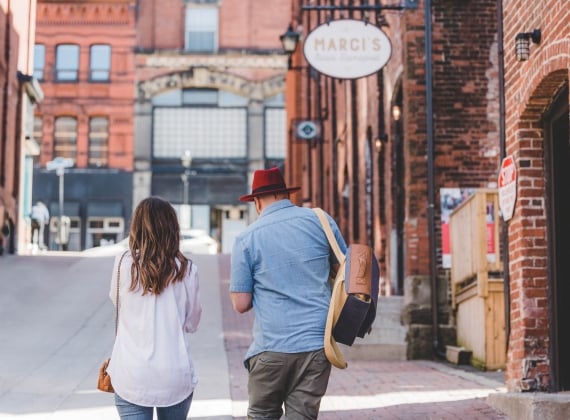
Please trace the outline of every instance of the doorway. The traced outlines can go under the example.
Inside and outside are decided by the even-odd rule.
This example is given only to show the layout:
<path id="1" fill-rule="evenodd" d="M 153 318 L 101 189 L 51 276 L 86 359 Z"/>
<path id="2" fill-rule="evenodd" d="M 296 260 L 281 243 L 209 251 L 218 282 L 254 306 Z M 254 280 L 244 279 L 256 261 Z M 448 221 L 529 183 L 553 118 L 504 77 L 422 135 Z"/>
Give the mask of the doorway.
<path id="1" fill-rule="evenodd" d="M 393 197 L 392 209 L 394 217 L 392 231 L 391 243 L 392 257 L 392 272 L 393 284 L 396 295 L 403 295 L 404 282 L 405 272 L 404 259 L 405 255 L 404 240 L 405 206 L 405 162 L 403 120 L 402 110 L 403 98 L 403 91 L 401 85 L 398 90 L 394 101 L 392 105 L 391 114 L 393 123 L 392 134 L 394 141 L 394 147 L 392 151 L 392 171 L 393 175 L 392 186 L 392 199 Z"/>
<path id="2" fill-rule="evenodd" d="M 546 158 L 549 211 L 548 226 L 549 231 L 550 263 L 549 285 L 552 327 L 550 331 L 551 347 L 551 381 L 552 391 L 570 391 L 570 336 L 567 332 L 567 322 L 570 318 L 570 306 L 568 302 L 570 298 L 570 193 L 568 181 L 570 177 L 570 145 L 569 126 L 568 83 L 557 95 L 550 108 L 544 116 L 545 144 L 547 149 Z"/>

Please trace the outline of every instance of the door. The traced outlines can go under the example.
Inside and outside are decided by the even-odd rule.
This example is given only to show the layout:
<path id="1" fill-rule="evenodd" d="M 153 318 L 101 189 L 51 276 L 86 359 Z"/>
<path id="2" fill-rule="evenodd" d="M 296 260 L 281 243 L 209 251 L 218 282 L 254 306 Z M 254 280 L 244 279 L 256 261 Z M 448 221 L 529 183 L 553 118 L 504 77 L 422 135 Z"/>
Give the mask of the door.
<path id="1" fill-rule="evenodd" d="M 393 211 L 394 217 L 391 249 L 393 257 L 392 261 L 393 265 L 393 273 L 395 277 L 395 294 L 399 295 L 403 295 L 405 271 L 404 260 L 405 256 L 404 237 L 405 209 L 405 164 L 404 141 L 403 119 L 402 110 L 402 98 L 403 94 L 401 86 L 397 94 L 396 99 L 392 106 L 391 113 L 393 124 L 394 150 L 393 149 L 392 164 L 393 177 L 392 184 Z"/>
<path id="2" fill-rule="evenodd" d="M 547 172 L 549 212 L 549 217 L 550 277 L 549 281 L 552 327 L 550 333 L 551 337 L 552 383 L 553 391 L 570 391 L 570 335 L 567 330 L 567 324 L 570 317 L 570 248 L 570 172 L 570 152 L 568 86 L 566 86 L 557 96 L 544 118 L 545 138 L 547 150 Z"/>

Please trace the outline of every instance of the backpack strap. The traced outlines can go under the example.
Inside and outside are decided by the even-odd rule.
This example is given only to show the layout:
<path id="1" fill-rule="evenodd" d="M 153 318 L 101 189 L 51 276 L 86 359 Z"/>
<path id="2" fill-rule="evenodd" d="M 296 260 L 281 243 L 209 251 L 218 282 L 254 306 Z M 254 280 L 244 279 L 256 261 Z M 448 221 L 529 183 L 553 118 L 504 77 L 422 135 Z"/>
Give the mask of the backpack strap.
<path id="1" fill-rule="evenodd" d="M 345 255 L 343 254 L 333 233 L 329 222 L 325 213 L 321 208 L 313 208 L 313 210 L 317 215 L 320 221 L 325 233 L 331 247 L 336 257 L 339 264 L 345 259 Z"/>
<path id="2" fill-rule="evenodd" d="M 338 318 L 339 314 L 342 309 L 347 298 L 344 288 L 344 281 L 339 281 L 335 283 L 336 277 L 330 277 L 331 287 L 332 287 L 331 300 L 326 321 L 324 337 L 324 348 L 327 359 L 332 365 L 340 369 L 346 369 L 347 363 L 332 333 L 334 326 L 334 320 Z M 331 227 L 326 215 L 322 209 L 313 207 L 313 211 L 317 214 L 330 245 L 340 265 L 339 270 L 344 270 L 343 264 L 345 261 L 345 256 L 342 252 L 334 235 Z"/>

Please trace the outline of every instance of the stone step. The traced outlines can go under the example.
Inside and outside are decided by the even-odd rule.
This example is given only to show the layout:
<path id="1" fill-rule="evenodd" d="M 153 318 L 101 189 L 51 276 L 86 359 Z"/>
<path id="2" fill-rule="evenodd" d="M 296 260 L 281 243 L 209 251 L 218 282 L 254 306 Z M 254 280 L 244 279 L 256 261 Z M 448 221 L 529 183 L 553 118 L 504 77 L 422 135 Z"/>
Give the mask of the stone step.
<path id="1" fill-rule="evenodd" d="M 357 338 L 355 342 L 352 346 L 348 346 L 340 345 L 347 361 L 354 360 L 368 360 L 401 361 L 406 360 L 406 328 L 401 324 L 400 315 L 403 305 L 403 298 L 400 296 L 381 296 L 378 301 L 377 314 L 370 334 L 366 335 L 363 339 Z"/>

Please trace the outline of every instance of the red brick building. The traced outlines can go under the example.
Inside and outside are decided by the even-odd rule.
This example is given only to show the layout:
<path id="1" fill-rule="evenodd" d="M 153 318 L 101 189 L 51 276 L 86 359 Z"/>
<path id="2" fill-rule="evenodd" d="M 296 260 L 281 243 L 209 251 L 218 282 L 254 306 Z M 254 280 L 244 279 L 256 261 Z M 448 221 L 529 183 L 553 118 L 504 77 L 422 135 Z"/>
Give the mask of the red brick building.
<path id="1" fill-rule="evenodd" d="M 408 358 L 430 357 L 445 350 L 445 344 L 455 344 L 454 326 L 449 307 L 448 289 L 449 269 L 442 248 L 442 205 L 450 189 L 458 194 L 461 190 L 495 187 L 500 159 L 499 124 L 498 30 L 496 0 L 486 0 L 475 2 L 433 2 L 427 18 L 432 30 L 426 39 L 425 2 L 401 2 L 406 8 L 386 8 L 382 2 L 352 2 L 348 7 L 341 1 L 292 2 L 292 27 L 305 39 L 312 30 L 332 19 L 350 18 L 376 25 L 389 37 L 392 55 L 381 70 L 369 76 L 345 80 L 328 77 L 308 68 L 301 43 L 292 56 L 293 69 L 288 73 L 287 86 L 289 141 L 287 168 L 290 183 L 304 185 L 300 197 L 307 205 L 322 206 L 334 215 L 348 241 L 369 243 L 374 247 L 382 268 L 383 294 L 403 295 L 407 304 L 405 318 L 408 323 Z M 300 141 L 293 130 L 297 119 L 315 121 L 323 127 L 321 137 L 314 141 Z M 419 300 L 420 295 L 432 298 Z"/>
<path id="2" fill-rule="evenodd" d="M 26 232 L 25 216 L 30 207 L 32 175 L 31 164 L 34 155 L 38 153 L 38 145 L 34 142 L 30 126 L 33 116 L 33 105 L 42 99 L 41 89 L 32 76 L 33 70 L 33 51 L 35 27 L 36 0 L 27 0 L 13 1 L 1 0 L 0 8 L 0 44 L 4 46 L 0 59 L 0 84 L 2 86 L 0 98 L 0 227 L 9 226 L 10 234 L 6 239 L 0 234 L 0 247 L 3 252 L 16 252 L 19 241 L 24 241 Z"/>
<path id="3" fill-rule="evenodd" d="M 570 225 L 570 203 L 566 185 L 570 176 L 569 115 L 570 23 L 570 9 L 566 2 L 544 0 L 528 2 L 516 1 L 505 3 L 504 18 L 504 50 L 506 155 L 514 158 L 517 174 L 517 199 L 513 216 L 508 222 L 508 256 L 510 284 L 510 336 L 508 352 L 507 385 L 511 391 L 546 391 L 553 392 L 570 390 L 570 341 L 565 324 L 570 318 L 570 284 L 568 280 L 570 261 L 568 257 Z"/>
<path id="4" fill-rule="evenodd" d="M 36 175 L 34 185 L 34 200 L 43 200 L 48 206 L 51 216 L 48 244 L 51 249 L 59 248 L 56 234 L 60 215 L 71 217 L 71 231 L 67 249 L 76 250 L 122 239 L 132 208 L 132 189 L 134 114 L 134 64 L 136 0 L 103 1 L 99 0 L 71 1 L 40 0 L 38 6 L 34 75 L 41 83 L 46 99 L 37 110 L 34 125 L 34 135 L 41 143 L 41 153 L 36 163 Z M 54 170 L 48 170 L 47 164 L 57 158 L 71 159 L 74 167 L 64 170 L 63 205 L 60 211 L 59 177 Z"/>

